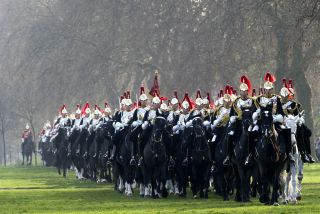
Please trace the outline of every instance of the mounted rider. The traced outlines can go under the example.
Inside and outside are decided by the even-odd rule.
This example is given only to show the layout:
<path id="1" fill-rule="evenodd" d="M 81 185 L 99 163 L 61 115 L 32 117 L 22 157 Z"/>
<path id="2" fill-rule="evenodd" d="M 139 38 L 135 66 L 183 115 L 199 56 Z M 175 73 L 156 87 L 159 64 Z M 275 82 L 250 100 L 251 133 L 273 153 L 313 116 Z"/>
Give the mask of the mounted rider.
<path id="1" fill-rule="evenodd" d="M 292 154 L 291 137 L 290 138 L 291 133 L 290 129 L 287 128 L 283 125 L 284 121 L 284 113 L 282 108 L 280 96 L 273 93 L 274 87 L 274 83 L 276 79 L 271 73 L 267 72 L 264 78 L 265 81 L 264 86 L 264 94 L 258 96 L 256 100 L 255 99 L 255 103 L 257 110 L 253 114 L 253 122 L 255 126 L 253 128 L 249 127 L 250 131 L 256 134 L 261 134 L 261 130 L 259 127 L 259 117 L 261 112 L 261 108 L 264 108 L 270 106 L 272 110 L 273 122 L 275 126 L 276 131 L 283 136 L 285 141 L 286 153 L 288 158 L 290 162 L 294 162 L 294 158 Z M 246 165 L 250 165 L 252 158 L 254 154 L 254 150 L 256 142 L 256 140 L 252 140 L 250 144 L 248 161 L 246 161 Z"/>
<path id="2" fill-rule="evenodd" d="M 248 110 L 252 111 L 253 113 L 256 109 L 254 103 L 253 97 L 249 97 L 249 93 L 250 93 L 252 89 L 251 82 L 247 76 L 244 75 L 240 77 L 240 87 L 239 85 L 240 96 L 235 99 L 232 105 L 230 113 L 230 119 L 229 124 L 230 128 L 228 132 L 228 137 L 227 156 L 223 163 L 225 165 L 230 165 L 230 160 L 233 153 L 234 147 L 234 143 L 236 136 L 235 135 L 239 125 L 241 126 L 242 117 L 243 111 Z"/>
<path id="3" fill-rule="evenodd" d="M 305 128 L 304 122 L 304 111 L 300 103 L 296 102 L 294 99 L 294 93 L 293 84 L 291 79 L 290 78 L 287 85 L 287 83 L 285 78 L 283 78 L 283 86 L 280 92 L 283 111 L 286 117 L 290 115 L 297 117 L 297 132 L 299 131 L 301 132 L 301 136 L 297 135 L 293 136 L 293 140 L 295 140 L 291 143 L 297 143 L 298 148 L 303 162 L 312 163 L 316 162 L 315 161 L 311 155 L 311 150 L 308 154 L 307 149 L 308 146 L 307 143 L 303 137 Z M 300 139 L 295 139 L 296 136 L 300 137 Z M 295 130 L 291 130 L 292 133 Z"/>
<path id="4" fill-rule="evenodd" d="M 144 115 L 143 122 L 141 126 L 142 130 L 143 130 L 141 136 L 140 134 L 139 150 L 140 156 L 138 164 L 138 166 L 142 166 L 144 163 L 143 158 L 143 154 L 144 148 L 151 135 L 154 123 L 155 120 L 157 116 L 163 116 L 163 112 L 160 109 L 161 104 L 161 100 L 159 96 L 155 95 L 152 100 L 152 104 L 149 110 L 148 109 Z"/>
<path id="5" fill-rule="evenodd" d="M 121 102 L 123 106 L 123 111 L 119 111 L 117 114 L 117 118 L 115 118 L 114 124 L 115 132 L 114 136 L 112 140 L 112 150 L 111 154 L 110 161 L 114 160 L 119 149 L 119 144 L 121 140 L 125 135 L 128 129 L 131 125 L 133 116 L 132 105 L 133 104 L 129 93 L 125 96 Z"/>
<path id="6" fill-rule="evenodd" d="M 213 162 L 213 169 L 211 170 L 215 171 L 216 166 L 215 159 L 215 149 L 217 145 L 217 143 L 221 141 L 224 134 L 227 131 L 231 108 L 232 104 L 231 95 L 231 89 L 229 85 L 228 84 L 225 88 L 225 93 L 221 98 L 220 97 L 218 102 L 222 102 L 222 105 L 219 103 L 219 105 L 214 113 L 214 114 L 211 120 L 211 129 L 213 132 L 213 136 L 210 142 L 210 149 L 211 155 Z"/>
<path id="7" fill-rule="evenodd" d="M 24 144 L 28 138 L 33 139 L 33 134 L 31 129 L 30 128 L 29 124 L 27 123 L 24 130 L 23 131 L 21 137 L 21 143 Z"/>

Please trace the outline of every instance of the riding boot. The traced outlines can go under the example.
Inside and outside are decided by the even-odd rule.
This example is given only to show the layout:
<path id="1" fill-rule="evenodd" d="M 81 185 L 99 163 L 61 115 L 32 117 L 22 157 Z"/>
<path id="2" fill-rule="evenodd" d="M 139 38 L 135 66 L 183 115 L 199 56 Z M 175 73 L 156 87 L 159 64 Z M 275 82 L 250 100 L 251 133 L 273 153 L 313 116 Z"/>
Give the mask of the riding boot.
<path id="1" fill-rule="evenodd" d="M 314 163 L 315 161 L 313 157 L 311 155 L 311 148 L 310 137 L 312 136 L 312 132 L 311 131 L 307 126 L 303 125 L 304 126 L 305 142 L 306 154 L 309 160 L 309 163 Z"/>
<path id="2" fill-rule="evenodd" d="M 111 155 L 109 160 L 112 161 L 114 161 L 115 160 L 116 152 L 117 149 L 115 144 L 113 144 L 111 152 Z"/>
<path id="3" fill-rule="evenodd" d="M 303 125 L 299 126 L 298 124 L 296 134 L 298 150 L 300 153 L 302 162 L 305 163 L 309 163 L 310 161 L 306 153 L 305 141 L 304 136 L 304 127 Z"/>
<path id="4" fill-rule="evenodd" d="M 231 162 L 231 159 L 233 151 L 233 137 L 232 135 L 228 135 L 227 142 L 227 150 L 226 148 L 227 152 L 226 150 L 227 155 L 225 159 L 223 161 L 223 165 L 226 166 L 230 166 Z"/>
<path id="5" fill-rule="evenodd" d="M 286 154 L 288 158 L 288 160 L 292 163 L 294 163 L 295 162 L 294 157 L 292 153 L 292 149 L 291 134 L 291 130 L 290 128 L 288 129 L 283 129 L 280 131 L 280 135 L 281 133 L 285 142 L 286 150 Z"/>
<path id="6" fill-rule="evenodd" d="M 136 162 L 134 152 L 134 142 L 131 141 L 130 144 L 130 149 L 131 159 L 129 164 L 132 166 L 136 166 Z"/>
<path id="7" fill-rule="evenodd" d="M 256 142 L 257 141 L 256 138 L 257 132 L 249 132 L 248 148 L 249 152 L 248 156 L 246 158 L 245 162 L 245 166 L 252 166 L 253 164 L 254 150 L 255 152 Z"/>
<path id="8" fill-rule="evenodd" d="M 143 154 L 144 149 L 145 145 L 145 143 L 144 139 L 140 139 L 138 145 L 139 143 L 138 154 L 139 152 L 139 157 L 138 166 L 140 167 L 144 165 Z"/>

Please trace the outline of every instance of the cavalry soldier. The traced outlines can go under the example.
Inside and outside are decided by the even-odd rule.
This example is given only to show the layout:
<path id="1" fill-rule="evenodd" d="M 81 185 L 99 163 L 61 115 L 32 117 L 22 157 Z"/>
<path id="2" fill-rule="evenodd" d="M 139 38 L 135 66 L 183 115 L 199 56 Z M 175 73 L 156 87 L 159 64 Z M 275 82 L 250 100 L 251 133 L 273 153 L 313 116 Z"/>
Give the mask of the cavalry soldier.
<path id="1" fill-rule="evenodd" d="M 143 122 L 141 126 L 142 130 L 143 129 L 142 133 L 140 137 L 139 148 L 140 157 L 139 159 L 138 166 L 142 166 L 144 164 L 143 159 L 143 153 L 145 145 L 149 139 L 150 138 L 154 122 L 157 116 L 163 116 L 163 112 L 160 110 L 161 100 L 158 96 L 154 96 L 152 100 L 152 105 L 150 109 L 144 114 Z"/>
<path id="2" fill-rule="evenodd" d="M 247 76 L 243 75 L 240 79 L 241 84 L 240 84 L 239 88 L 240 92 L 240 96 L 235 99 L 232 105 L 230 113 L 230 119 L 229 123 L 230 128 L 228 131 L 228 139 L 227 154 L 228 154 L 224 162 L 222 162 L 226 165 L 230 165 L 230 159 L 233 153 L 234 148 L 235 132 L 237 131 L 239 123 L 241 122 L 242 118 L 243 111 L 248 110 L 252 111 L 253 113 L 256 109 L 254 104 L 254 100 L 250 97 L 249 98 L 249 93 L 251 90 L 251 83 Z M 251 156 L 246 157 L 251 159 Z"/>
<path id="3" fill-rule="evenodd" d="M 187 119 L 186 127 L 188 127 L 192 126 L 192 120 L 197 117 L 203 118 L 202 117 L 203 102 L 202 100 L 200 92 L 200 90 L 197 90 L 196 98 L 195 102 L 196 106 L 196 108 L 192 109 L 189 114 L 189 117 Z"/>
<path id="4" fill-rule="evenodd" d="M 99 123 L 99 124 L 101 123 L 105 123 L 112 119 L 111 112 L 111 110 L 108 104 L 109 103 L 105 103 L 105 108 L 103 114 L 104 115 L 100 118 Z"/>
<path id="5" fill-rule="evenodd" d="M 291 79 L 290 78 L 287 85 L 286 80 L 287 79 L 283 79 L 283 87 L 280 92 L 281 98 L 282 106 L 285 116 L 292 115 L 294 116 L 298 116 L 297 122 L 297 137 L 299 138 L 296 142 L 303 162 L 312 163 L 316 162 L 315 161 L 311 155 L 310 142 L 310 141 L 306 140 L 310 137 L 304 138 L 305 132 L 305 130 L 307 130 L 306 132 L 311 131 L 305 126 L 304 121 L 304 111 L 300 103 L 296 102 L 294 99 L 294 93 L 293 84 Z M 298 134 L 299 131 L 300 134 Z"/>
<path id="6" fill-rule="evenodd" d="M 78 129 L 80 128 L 81 118 L 81 113 L 80 106 L 81 105 L 77 104 L 77 109 L 75 113 L 75 119 L 72 120 L 72 127 L 73 131 L 74 129 Z"/>
<path id="7" fill-rule="evenodd" d="M 94 132 L 96 129 L 96 128 L 100 121 L 101 114 L 102 114 L 97 105 L 95 105 L 95 112 L 94 110 L 93 118 L 90 120 L 89 125 L 89 129 L 90 133 Z"/>
<path id="8" fill-rule="evenodd" d="M 81 115 L 82 113 L 82 118 L 80 124 L 80 128 L 81 130 L 86 129 L 88 129 L 91 119 L 91 111 L 89 103 L 87 102 L 82 110 Z"/>
<path id="9" fill-rule="evenodd" d="M 148 100 L 148 98 L 146 94 L 145 93 L 144 88 L 142 85 L 140 88 L 140 93 L 138 105 L 138 108 L 134 110 L 132 121 L 132 125 L 130 137 L 131 140 L 134 145 L 133 146 L 133 151 L 136 151 L 138 147 L 138 141 L 139 137 L 142 133 L 143 129 L 142 128 L 143 119 L 147 111 L 149 111 Z M 138 153 L 139 157 L 143 156 L 142 153 L 144 151 L 140 151 L 140 149 L 138 149 Z M 130 164 L 135 164 L 135 162 L 133 158 L 131 162 L 130 160 Z M 134 156 L 133 153 L 132 156 Z"/>
<path id="10" fill-rule="evenodd" d="M 121 140 L 125 135 L 132 122 L 133 113 L 132 110 L 132 100 L 129 98 L 125 98 L 122 102 L 124 105 L 124 111 L 119 112 L 118 115 L 118 120 L 114 122 L 115 132 L 114 136 L 112 140 L 112 150 L 111 154 L 110 161 L 113 161 L 116 155 L 119 148 L 118 147 Z M 132 155 L 133 153 L 133 148 L 134 147 L 130 148 L 131 152 Z M 133 160 L 130 160 L 130 162 L 134 162 L 134 161 L 134 157 L 132 157 Z"/>
<path id="11" fill-rule="evenodd" d="M 23 132 L 22 133 L 21 140 L 22 144 L 29 138 L 31 138 L 32 140 L 33 134 L 28 123 L 27 123 Z"/>
<path id="12" fill-rule="evenodd" d="M 273 93 L 275 77 L 268 72 L 265 76 L 264 93 L 256 98 L 255 103 L 257 110 L 253 114 L 253 122 L 255 125 L 251 132 L 259 133 L 258 118 L 260 115 L 261 107 L 266 107 L 272 105 L 273 122 L 278 133 L 283 135 L 285 141 L 286 149 L 286 153 L 288 158 L 290 162 L 294 162 L 294 158 L 292 154 L 291 137 L 290 138 L 291 133 L 290 129 L 286 128 L 283 124 L 284 120 L 284 113 L 282 108 L 280 96 Z M 250 152 L 249 156 L 253 156 L 256 141 L 252 140 L 250 144 Z M 247 164 L 247 165 L 251 164 L 249 157 Z"/>
<path id="13" fill-rule="evenodd" d="M 64 104 L 61 109 L 60 112 L 61 114 L 55 122 L 54 125 L 54 126 L 56 130 L 58 126 L 64 127 L 67 126 L 71 126 L 71 121 L 68 117 L 68 113 L 66 107 L 66 105 Z"/>
<path id="14" fill-rule="evenodd" d="M 211 128 L 213 131 L 213 137 L 210 143 L 211 156 L 213 161 L 213 167 L 212 171 L 215 171 L 216 164 L 215 163 L 215 149 L 218 142 L 222 140 L 222 137 L 226 131 L 228 124 L 230 116 L 230 112 L 232 103 L 230 93 L 231 93 L 230 88 L 231 87 L 227 85 L 225 89 L 225 93 L 222 97 L 223 105 L 220 105 L 216 110 L 212 118 Z"/>

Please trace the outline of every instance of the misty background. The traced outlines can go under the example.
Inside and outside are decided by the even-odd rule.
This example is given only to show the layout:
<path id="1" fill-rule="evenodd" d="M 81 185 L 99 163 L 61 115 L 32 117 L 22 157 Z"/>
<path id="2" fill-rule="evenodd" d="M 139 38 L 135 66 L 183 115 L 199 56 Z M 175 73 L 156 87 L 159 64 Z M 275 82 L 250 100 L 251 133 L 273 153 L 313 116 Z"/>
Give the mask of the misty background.
<path id="1" fill-rule="evenodd" d="M 4 164 L 4 147 L 6 151 L 6 163 L 16 163 L 19 159 L 21 133 L 28 122 L 36 133 L 36 141 L 40 129 L 46 120 L 53 120 L 62 104 L 66 104 L 69 112 L 75 111 L 77 102 L 83 105 L 88 100 L 92 105 L 107 102 L 113 107 L 118 107 L 118 96 L 125 90 L 131 90 L 134 97 L 142 83 L 149 89 L 154 77 L 154 71 L 159 69 L 161 94 L 171 97 L 175 89 L 181 98 L 186 90 L 193 96 L 198 88 L 205 92 L 209 91 L 214 99 L 220 88 L 228 83 L 238 88 L 240 75 L 247 74 L 253 83 L 254 88 L 259 88 L 263 83 L 263 77 L 268 69 L 277 76 L 276 93 L 280 90 L 282 77 L 293 78 L 297 98 L 302 104 L 306 112 L 306 123 L 312 128 L 314 136 L 320 136 L 320 95 L 319 91 L 320 83 L 320 1 L 316 0 L 0 0 L 0 165 Z"/>

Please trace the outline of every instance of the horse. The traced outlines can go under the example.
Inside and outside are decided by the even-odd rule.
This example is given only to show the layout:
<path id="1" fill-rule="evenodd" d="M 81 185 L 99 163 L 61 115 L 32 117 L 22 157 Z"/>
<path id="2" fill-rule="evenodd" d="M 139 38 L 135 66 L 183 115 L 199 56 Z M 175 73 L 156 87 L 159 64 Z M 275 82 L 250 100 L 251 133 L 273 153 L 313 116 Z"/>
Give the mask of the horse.
<path id="1" fill-rule="evenodd" d="M 191 176 L 191 187 L 194 199 L 198 197 L 197 194 L 200 193 L 200 198 L 203 198 L 207 199 L 208 197 L 209 180 L 210 176 L 211 160 L 210 154 L 209 147 L 205 134 L 203 124 L 203 120 L 199 117 L 197 117 L 192 120 L 192 127 L 193 133 L 191 136 L 191 141 L 192 145 L 191 156 L 192 157 L 191 164 L 192 173 Z"/>
<path id="2" fill-rule="evenodd" d="M 21 146 L 22 153 L 23 159 L 22 165 L 24 165 L 25 164 L 25 160 L 26 158 L 26 165 L 31 165 L 32 163 L 32 153 L 36 152 L 35 151 L 34 145 L 33 142 L 32 137 L 30 134 L 24 141 Z"/>
<path id="3" fill-rule="evenodd" d="M 234 174 L 232 165 L 228 166 L 223 165 L 223 160 L 226 158 L 227 154 L 227 150 L 228 136 L 229 138 L 227 131 L 228 131 L 228 127 L 220 126 L 222 127 L 217 127 L 214 129 L 214 133 L 212 145 L 214 142 L 216 145 L 214 151 L 215 160 L 214 160 L 216 164 L 216 171 L 214 174 L 215 185 L 216 191 L 218 194 L 222 195 L 224 201 L 228 201 L 229 199 L 229 193 L 231 189 L 232 191 L 233 176 Z"/>
<path id="4" fill-rule="evenodd" d="M 59 176 L 61 173 L 61 169 L 63 172 L 63 177 L 67 178 L 66 177 L 66 174 L 68 166 L 68 156 L 67 158 L 68 152 L 68 141 L 70 132 L 70 128 L 68 127 L 59 127 L 57 136 L 53 139 L 53 144 L 56 149 L 56 154 L 55 152 L 56 160 L 56 166 L 58 170 Z"/>
<path id="5" fill-rule="evenodd" d="M 107 182 L 105 181 L 111 182 L 111 176 L 112 176 L 111 172 L 111 168 L 109 164 L 107 164 L 109 156 L 109 149 L 112 137 L 113 132 L 114 134 L 113 120 L 110 120 L 100 125 L 97 132 L 101 139 L 98 143 L 98 160 L 97 167 L 99 172 L 100 182 Z"/>
<path id="6" fill-rule="evenodd" d="M 297 142 L 297 140 L 303 140 L 303 136 L 299 136 L 305 134 L 301 131 L 297 132 L 298 128 L 297 124 L 298 116 L 287 115 L 289 116 L 285 117 L 286 126 L 290 128 L 291 130 L 291 136 L 293 144 L 293 154 L 295 161 L 294 163 L 290 163 L 290 168 L 287 173 L 282 175 L 283 176 L 285 175 L 285 177 L 282 177 L 284 180 L 283 184 L 284 183 L 282 191 L 282 199 L 284 204 L 289 204 L 287 203 L 291 202 L 296 205 L 298 197 L 301 197 L 301 182 L 297 184 L 297 180 L 302 180 L 303 161 L 302 160 L 301 155 L 298 149 Z"/>
<path id="7" fill-rule="evenodd" d="M 187 155 L 187 151 L 186 142 L 188 139 L 189 134 L 186 134 L 184 130 L 180 130 L 178 134 L 174 134 L 172 137 L 172 144 L 171 148 L 173 153 L 174 161 L 175 159 L 175 164 L 174 168 L 170 174 L 169 170 L 171 181 L 167 182 L 168 186 L 170 192 L 180 196 L 181 197 L 185 198 L 187 194 L 187 190 L 188 178 L 191 173 L 191 169 L 190 165 L 185 165 L 184 166 L 183 161 Z M 191 130 L 186 130 L 186 132 L 187 132 Z"/>
<path id="8" fill-rule="evenodd" d="M 144 149 L 143 154 L 145 162 L 144 166 L 142 168 L 144 181 L 145 191 L 144 197 L 152 196 L 154 198 L 165 197 L 169 196 L 166 188 L 167 168 L 167 157 L 164 139 L 163 135 L 165 134 L 166 126 L 166 118 L 159 116 L 155 118 L 155 119 L 151 135 Z M 149 193 L 151 189 L 151 194 Z"/>
<path id="9" fill-rule="evenodd" d="M 41 155 L 43 163 L 43 165 L 47 166 L 47 167 L 55 165 L 54 164 L 54 155 L 53 151 L 52 144 L 50 141 L 50 137 L 48 136 L 43 136 L 39 142 L 38 147 L 38 149 Z"/>
<path id="10" fill-rule="evenodd" d="M 250 135 L 251 133 L 247 130 L 252 123 L 252 111 L 249 109 L 243 109 L 242 114 L 242 118 L 241 122 L 237 121 L 233 124 L 235 128 L 234 135 L 233 134 L 234 140 L 234 157 L 233 162 L 235 166 L 236 184 L 236 196 L 235 200 L 239 202 L 249 202 L 250 185 L 251 169 L 245 166 L 245 160 L 248 154 L 248 148 L 250 141 Z"/>
<path id="11" fill-rule="evenodd" d="M 256 155 L 255 159 L 258 165 L 259 170 L 261 177 L 261 181 L 262 191 L 259 200 L 261 203 L 265 203 L 267 205 L 272 204 L 276 206 L 278 205 L 278 201 L 279 179 L 280 173 L 285 166 L 285 157 L 286 159 L 285 150 L 284 137 L 282 136 L 286 133 L 281 134 L 276 132 L 273 122 L 272 110 L 272 105 L 269 105 L 261 109 L 261 135 L 258 139 L 255 149 L 256 151 Z M 272 186 L 272 194 L 271 201 L 269 196 L 270 190 L 270 186 Z M 280 130 L 283 132 L 285 130 Z"/>

